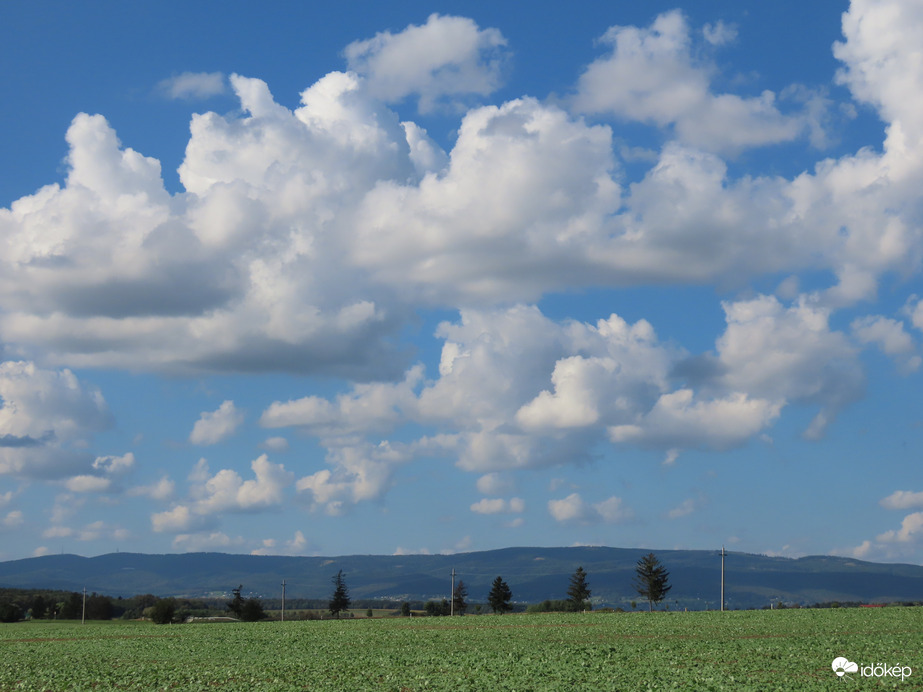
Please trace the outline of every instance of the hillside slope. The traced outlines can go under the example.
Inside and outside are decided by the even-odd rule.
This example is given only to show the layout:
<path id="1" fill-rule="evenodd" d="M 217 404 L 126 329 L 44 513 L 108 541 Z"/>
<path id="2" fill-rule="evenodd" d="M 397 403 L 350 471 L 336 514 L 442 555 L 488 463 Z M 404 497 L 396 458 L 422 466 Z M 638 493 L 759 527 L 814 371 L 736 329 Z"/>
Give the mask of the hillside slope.
<path id="1" fill-rule="evenodd" d="M 23 588 L 50 588 L 128 596 L 142 593 L 197 596 L 227 594 L 240 583 L 246 592 L 278 598 L 285 578 L 289 597 L 327 598 L 332 590 L 330 579 L 342 568 L 353 598 L 431 599 L 449 596 L 451 569 L 467 584 L 471 600 L 484 601 L 494 578 L 500 574 L 511 587 L 515 601 L 528 602 L 565 598 L 569 577 L 579 565 L 588 572 L 594 603 L 627 607 L 638 598 L 631 585 L 636 562 L 648 550 L 601 547 L 539 548 L 519 547 L 488 551 L 442 555 L 296 557 L 201 553 L 154 555 L 131 553 L 116 553 L 92 557 L 56 555 L 0 562 L 0 586 Z M 730 608 L 760 607 L 778 601 L 805 603 L 836 601 L 881 602 L 923 600 L 923 566 L 879 563 L 827 556 L 816 556 L 794 559 L 728 552 L 726 559 L 726 602 Z M 720 553 L 716 551 L 654 551 L 670 573 L 669 607 L 718 608 L 720 595 Z"/>

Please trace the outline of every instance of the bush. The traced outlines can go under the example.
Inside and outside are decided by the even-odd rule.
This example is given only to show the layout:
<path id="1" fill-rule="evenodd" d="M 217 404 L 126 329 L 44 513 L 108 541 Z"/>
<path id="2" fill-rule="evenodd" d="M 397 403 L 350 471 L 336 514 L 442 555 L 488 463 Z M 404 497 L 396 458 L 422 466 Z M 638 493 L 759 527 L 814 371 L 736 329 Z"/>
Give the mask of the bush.
<path id="1" fill-rule="evenodd" d="M 12 603 L 0 604 L 0 622 L 9 623 L 16 622 L 22 619 L 22 609 L 18 606 Z"/>
<path id="2" fill-rule="evenodd" d="M 240 619 L 246 622 L 255 622 L 263 619 L 264 613 L 262 605 L 260 600 L 256 598 L 248 598 L 243 604 L 240 614 Z"/>
<path id="3" fill-rule="evenodd" d="M 574 603 L 569 600 L 546 600 L 538 604 L 532 604 L 528 606 L 526 612 L 531 613 L 556 612 L 574 612 Z"/>
<path id="4" fill-rule="evenodd" d="M 176 612 L 176 600 L 173 598 L 165 598 L 157 601 L 149 610 L 150 616 L 152 621 L 157 624 L 169 624 L 173 622 Z"/>

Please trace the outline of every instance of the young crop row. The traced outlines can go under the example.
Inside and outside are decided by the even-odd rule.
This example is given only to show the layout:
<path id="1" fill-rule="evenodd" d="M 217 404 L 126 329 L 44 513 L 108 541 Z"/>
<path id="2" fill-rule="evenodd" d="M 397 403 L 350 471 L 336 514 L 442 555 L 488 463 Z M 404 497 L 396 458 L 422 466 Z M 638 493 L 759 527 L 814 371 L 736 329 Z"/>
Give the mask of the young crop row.
<path id="1" fill-rule="evenodd" d="M 476 616 L 438 619 L 360 619 L 340 621 L 237 623 L 155 626 L 145 623 L 23 623 L 0 626 L 0 690 L 560 690 L 672 690 L 827 690 L 840 681 L 830 664 L 839 655 L 858 662 L 902 664 L 915 671 L 908 679 L 863 681 L 910 690 L 923 687 L 923 610 L 916 608 L 730 612 Z"/>

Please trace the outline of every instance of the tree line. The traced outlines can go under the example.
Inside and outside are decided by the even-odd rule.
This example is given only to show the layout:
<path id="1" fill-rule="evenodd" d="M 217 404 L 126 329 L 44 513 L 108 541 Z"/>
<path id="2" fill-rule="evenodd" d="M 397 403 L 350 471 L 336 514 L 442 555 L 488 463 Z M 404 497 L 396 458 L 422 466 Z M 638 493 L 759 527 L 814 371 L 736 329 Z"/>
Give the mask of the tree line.
<path id="1" fill-rule="evenodd" d="M 45 590 L 0 589 L 0 622 L 14 622 L 24 618 L 41 619 L 45 618 L 107 620 L 115 618 L 148 618 L 159 624 L 182 622 L 191 617 L 204 617 L 214 615 L 216 609 L 223 605 L 224 611 L 240 621 L 259 621 L 267 616 L 262 599 L 242 596 L 243 584 L 232 590 L 232 600 L 222 603 L 213 599 L 198 599 L 160 598 L 150 594 L 115 599 L 104 595 Z M 648 601 L 650 610 L 665 598 L 671 587 L 668 582 L 669 573 L 651 552 L 638 561 L 633 585 L 640 596 Z M 566 599 L 546 601 L 529 607 L 530 612 L 558 611 L 577 612 L 593 609 L 587 573 L 580 565 L 569 579 Z M 426 601 L 420 608 L 426 616 L 464 615 L 469 611 L 468 589 L 463 580 L 459 580 L 452 593 L 452 600 Z M 343 571 L 339 570 L 332 579 L 333 591 L 325 606 L 331 617 L 351 616 L 350 609 L 353 604 Z M 501 576 L 496 576 L 487 597 L 487 605 L 493 613 L 502 614 L 514 610 L 511 588 Z M 315 599 L 289 599 L 289 610 L 307 605 L 317 607 L 321 603 Z M 402 602 L 393 614 L 409 616 L 413 610 L 410 602 Z M 372 604 L 380 605 L 381 601 L 367 600 L 359 603 L 371 615 Z M 476 604 L 476 611 L 481 613 L 482 605 Z M 397 606 L 397 602 L 390 601 L 391 608 Z"/>

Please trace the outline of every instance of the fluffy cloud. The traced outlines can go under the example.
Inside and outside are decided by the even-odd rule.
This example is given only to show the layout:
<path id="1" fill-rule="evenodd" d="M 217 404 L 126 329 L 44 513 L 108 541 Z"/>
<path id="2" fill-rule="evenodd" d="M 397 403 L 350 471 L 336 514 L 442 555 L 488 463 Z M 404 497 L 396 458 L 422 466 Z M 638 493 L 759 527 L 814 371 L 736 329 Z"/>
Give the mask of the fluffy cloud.
<path id="1" fill-rule="evenodd" d="M 186 552 L 216 551 L 242 547 L 246 541 L 240 537 L 233 538 L 220 531 L 180 534 L 176 536 L 171 544 L 175 550 Z"/>
<path id="2" fill-rule="evenodd" d="M 328 398 L 310 396 L 272 403 L 260 418 L 265 428 L 297 427 L 327 448 L 327 466 L 297 479 L 296 490 L 331 514 L 386 493 L 399 466 L 417 457 L 446 456 L 482 477 L 477 486 L 487 495 L 510 495 L 498 472 L 584 460 L 605 440 L 661 448 L 673 462 L 683 448 L 728 449 L 764 432 L 791 403 L 819 410 L 806 435 L 818 438 L 842 408 L 861 395 L 863 380 L 856 346 L 830 323 L 835 311 L 874 297 L 882 276 L 917 273 L 923 253 L 923 140 L 918 118 L 923 68 L 912 60 L 923 17 L 906 3 L 854 1 L 845 15 L 839 81 L 879 111 L 886 127 L 883 146 L 824 161 L 792 179 L 774 176 L 735 177 L 722 155 L 803 135 L 811 125 L 809 112 L 785 112 L 772 92 L 753 99 L 713 91 L 709 65 L 699 63 L 689 26 L 680 13 L 661 14 L 650 27 L 613 27 L 604 37 L 612 52 L 589 65 L 565 107 L 527 97 L 473 108 L 461 116 L 454 147 L 445 153 L 418 124 L 401 120 L 385 103 L 418 94 L 424 109 L 457 96 L 489 94 L 499 83 L 505 42 L 499 31 L 479 28 L 472 20 L 434 15 L 424 24 L 352 44 L 345 50 L 351 72 L 331 72 L 303 91 L 297 109 L 277 104 L 266 82 L 236 74 L 228 78 L 241 110 L 193 116 L 178 195 L 165 191 L 159 162 L 123 145 L 103 116 L 78 114 L 68 129 L 67 177 L 0 210 L 0 331 L 11 352 L 34 353 L 53 365 L 182 371 L 279 371 L 349 377 L 350 391 Z M 102 396 L 66 371 L 42 370 L 29 363 L 0 364 L 0 472 L 65 480 L 74 492 L 99 487 L 130 465 L 125 458 L 79 454 L 79 443 L 110 423 Z M 650 322 L 611 315 L 594 323 L 550 320 L 529 302 L 556 291 L 598 286 L 710 284 L 734 288 L 804 272 L 836 281 L 809 294 L 725 301 L 726 327 L 711 352 L 691 355 L 659 339 Z M 192 498 L 151 520 L 162 530 L 191 531 L 213 513 L 272 506 L 295 477 L 262 457 L 250 481 L 229 468 L 197 480 Z M 581 114 L 652 122 L 670 137 L 643 172 L 630 181 L 608 125 L 586 120 Z M 460 310 L 435 333 L 443 343 L 438 373 L 408 365 L 396 338 L 419 306 Z M 881 317 L 859 317 L 850 335 L 918 367 L 912 340 L 898 322 Z M 203 445 L 225 439 L 239 423 L 239 412 L 229 401 L 197 422 L 189 440 Z M 618 515 L 571 499 L 557 508 L 562 517 Z M 732 38 L 730 26 L 706 26 L 705 40 L 716 46 Z M 166 479 L 139 494 L 167 498 L 173 489 Z M 176 94 L 200 92 L 209 79 L 191 77 Z M 923 326 L 923 312 L 917 303 L 911 321 Z"/>
<path id="3" fill-rule="evenodd" d="M 257 555 L 303 555 L 309 544 L 302 531 L 297 530 L 292 539 L 285 541 L 280 545 L 276 539 L 264 539 L 260 548 L 252 550 L 250 554 Z"/>
<path id="4" fill-rule="evenodd" d="M 88 475 L 80 475 L 68 479 L 65 484 L 66 488 L 71 492 L 84 493 L 103 492 L 109 489 L 112 483 L 111 479 Z"/>
<path id="5" fill-rule="evenodd" d="M 717 343 L 719 365 L 724 371 L 719 380 L 724 387 L 776 402 L 795 401 L 820 405 L 821 409 L 806 433 L 812 437 L 820 436 L 839 410 L 859 397 L 864 389 L 864 376 L 857 359 L 857 352 L 843 333 L 831 330 L 829 326 L 830 311 L 803 299 L 787 308 L 774 297 L 761 296 L 752 300 L 723 304 L 729 326 Z"/>
<path id="6" fill-rule="evenodd" d="M 102 521 L 94 521 L 78 529 L 60 526 L 53 526 L 43 532 L 42 536 L 46 538 L 71 538 L 85 542 L 106 539 L 118 541 L 124 541 L 132 535 L 128 530 Z"/>
<path id="7" fill-rule="evenodd" d="M 843 14 L 842 28 L 845 40 L 834 44 L 833 53 L 844 65 L 837 74 L 837 80 L 849 87 L 856 98 L 877 108 L 885 122 L 891 123 L 890 137 L 910 138 L 910 145 L 919 146 L 923 134 L 918 115 L 923 107 L 923 67 L 918 60 L 908 60 L 907 56 L 915 55 L 918 46 L 917 33 L 923 24 L 923 9 L 915 3 L 896 0 L 852 0 L 849 10 Z"/>
<path id="8" fill-rule="evenodd" d="M 244 417 L 243 413 L 236 409 L 233 401 L 228 400 L 223 402 L 215 412 L 203 412 L 194 426 L 189 438 L 190 443 L 201 445 L 209 445 L 216 444 L 225 440 L 232 436 L 239 426 L 243 423 Z"/>
<path id="9" fill-rule="evenodd" d="M 507 500 L 500 498 L 485 498 L 470 506 L 470 510 L 475 513 L 480 514 L 521 513 L 525 510 L 525 503 L 523 499 L 514 497 Z"/>
<path id="10" fill-rule="evenodd" d="M 7 361 L 0 364 L 0 474 L 37 478 L 59 478 L 75 472 L 92 470 L 94 460 L 80 449 L 93 434 L 111 427 L 112 418 L 101 392 L 96 388 L 82 384 L 70 370 L 53 371 L 39 368 L 30 361 Z"/>
<path id="11" fill-rule="evenodd" d="M 599 503 L 587 504 L 577 492 L 570 495 L 560 500 L 549 500 L 548 505 L 548 511 L 555 520 L 561 523 L 584 524 L 592 524 L 601 522 L 616 523 L 631 519 L 634 515 L 632 510 L 624 506 L 622 499 L 614 496 Z"/>
<path id="12" fill-rule="evenodd" d="M 175 484 L 168 476 L 164 476 L 157 482 L 147 486 L 137 486 L 129 489 L 126 493 L 130 496 L 146 496 L 156 500 L 165 500 L 171 498 L 175 490 Z"/>
<path id="13" fill-rule="evenodd" d="M 284 470 L 284 465 L 271 463 L 265 454 L 250 462 L 255 478 L 244 481 L 237 472 L 230 469 L 223 469 L 205 481 L 201 487 L 196 488 L 194 494 L 197 500 L 194 506 L 196 512 L 203 514 L 211 514 L 226 511 L 244 511 L 269 507 L 280 504 L 285 488 L 291 485 L 294 479 L 293 474 Z"/>
<path id="14" fill-rule="evenodd" d="M 322 507 L 328 515 L 342 515 L 351 504 L 379 498 L 391 486 L 394 469 L 413 457 L 413 449 L 384 441 L 376 446 L 367 443 L 332 445 L 327 454 L 327 460 L 333 469 L 324 469 L 299 479 L 296 484 L 297 491 L 310 498 L 312 508 Z"/>
<path id="15" fill-rule="evenodd" d="M 395 35 L 388 31 L 379 33 L 372 39 L 351 43 L 344 51 L 350 68 L 366 77 L 372 94 L 386 101 L 398 101 L 412 94 L 418 94 L 420 111 L 430 111 L 436 103 L 448 97 L 470 94 L 486 96 L 501 86 L 506 41 L 498 29 L 481 29 L 469 18 L 432 14 L 423 26 L 411 25 Z"/>
<path id="16" fill-rule="evenodd" d="M 916 542 L 923 533 L 923 512 L 916 512 L 903 517 L 900 530 L 891 530 L 881 534 L 876 537 L 877 541 L 883 543 L 903 543 Z"/>
<path id="17" fill-rule="evenodd" d="M 864 540 L 859 546 L 841 551 L 846 554 L 862 559 L 883 559 L 887 560 L 912 559 L 923 538 L 923 511 L 916 511 L 904 516 L 900 528 L 889 530 L 879 534 L 872 540 Z M 923 507 L 923 492 L 905 491 L 896 491 L 882 499 L 879 504 L 886 509 L 897 510 L 917 509 Z"/>
<path id="18" fill-rule="evenodd" d="M 593 62 L 580 78 L 575 104 L 580 111 L 594 113 L 612 113 L 620 117 L 674 128 L 679 140 L 709 151 L 734 152 L 744 148 L 792 140 L 804 131 L 808 123 L 804 116 L 787 116 L 778 110 L 775 93 L 766 90 L 757 98 L 743 98 L 733 94 L 711 94 L 708 65 L 696 65 L 688 24 L 679 10 L 659 15 L 649 28 L 614 26 L 603 35 L 602 42 L 612 46 L 612 54 Z M 732 29 L 724 25 L 706 26 L 705 37 L 712 44 L 725 43 L 733 37 Z"/>
<path id="19" fill-rule="evenodd" d="M 426 24 L 354 44 L 346 51 L 357 72 L 331 72 L 306 89 L 294 111 L 276 103 L 265 82 L 234 74 L 229 80 L 242 109 L 231 115 L 194 115 L 180 175 L 185 191 L 172 196 L 164 189 L 159 162 L 122 145 L 103 116 L 79 114 L 68 129 L 68 172 L 64 186 L 50 185 L 1 209 L 0 326 L 6 342 L 61 364 L 199 372 L 277 370 L 334 374 L 360 381 L 392 379 L 406 366 L 393 338 L 417 304 L 456 308 L 535 300 L 554 290 L 686 281 L 738 285 L 775 272 L 832 271 L 839 283 L 820 297 L 832 308 L 873 296 L 881 274 L 914 270 L 923 255 L 918 191 L 923 175 L 911 99 L 897 97 L 923 81 L 919 67 L 894 61 L 911 47 L 918 13 L 856 2 L 844 20 L 845 40 L 836 50 L 844 65 L 841 78 L 859 97 L 876 105 L 889 126 L 884 148 L 826 161 L 792 180 L 771 176 L 734 179 L 716 150 L 789 139 L 805 129 L 805 116 L 781 114 L 770 93 L 756 99 L 712 93 L 707 69 L 693 60 L 689 27 L 677 12 L 660 16 L 650 28 L 616 27 L 606 34 L 614 53 L 592 64 L 581 78 L 576 105 L 593 112 L 642 119 L 673 128 L 679 140 L 666 143 L 645 175 L 626 186 L 608 126 L 590 124 L 563 108 L 526 97 L 465 112 L 451 153 L 442 152 L 416 123 L 403 123 L 381 100 L 414 92 L 436 99 L 462 91 L 485 93 L 498 75 L 490 55 L 504 44 L 499 32 L 479 29 L 471 20 L 433 15 Z M 877 57 L 896 67 L 879 80 Z M 726 34 L 712 26 L 712 41 Z"/>
<path id="20" fill-rule="evenodd" d="M 910 509 L 919 507 L 923 507 L 923 492 L 900 491 L 896 491 L 880 501 L 881 506 L 890 509 Z"/>
<path id="21" fill-rule="evenodd" d="M 724 450 L 747 442 L 770 428 L 786 405 L 796 403 L 820 410 L 807 433 L 818 437 L 840 409 L 861 393 L 863 378 L 856 351 L 844 334 L 829 329 L 828 312 L 803 300 L 786 307 L 774 297 L 761 296 L 750 300 L 724 304 L 728 327 L 716 342 L 716 353 L 693 356 L 659 341 L 652 325 L 641 319 L 632 325 L 616 315 L 593 323 L 551 321 L 535 307 L 519 306 L 503 310 L 463 310 L 458 322 L 443 322 L 436 331 L 443 343 L 437 379 L 428 379 L 421 366 L 410 367 L 401 383 L 359 384 L 330 400 L 315 396 L 270 404 L 260 419 L 264 426 L 296 426 L 326 446 L 328 467 L 298 480 L 297 488 L 332 515 L 343 512 L 350 504 L 379 497 L 389 489 L 396 467 L 420 457 L 449 457 L 462 469 L 483 474 L 476 484 L 484 495 L 504 495 L 511 489 L 503 470 L 540 467 L 589 459 L 595 446 L 606 441 L 662 449 L 673 462 L 684 448 Z M 408 426 L 421 426 L 430 433 L 411 442 L 381 441 L 381 436 L 404 435 Z M 509 508 L 501 498 L 478 501 L 471 511 L 496 512 Z"/>
<path id="22" fill-rule="evenodd" d="M 619 208 L 620 188 L 611 176 L 614 161 L 609 128 L 598 126 L 590 127 L 556 107 L 543 105 L 528 97 L 496 106 L 487 106 L 469 111 L 464 118 L 446 170 L 440 175 L 427 175 L 417 184 L 382 183 L 365 197 L 358 213 L 353 261 L 370 272 L 376 280 L 400 291 L 405 300 L 467 305 L 535 299 L 545 291 L 577 283 L 605 283 L 602 267 L 595 267 L 587 252 L 588 246 L 598 249 L 607 234 L 603 220 Z"/>
<path id="23" fill-rule="evenodd" d="M 909 373 L 919 369 L 921 362 L 921 358 L 917 353 L 917 348 L 911 336 L 905 330 L 902 322 L 880 316 L 867 316 L 853 321 L 851 326 L 854 334 L 858 341 L 864 344 L 875 344 L 886 354 L 894 358 L 902 372 Z"/>
<path id="24" fill-rule="evenodd" d="M 722 399 L 695 402 L 693 390 L 682 389 L 661 396 L 653 408 L 642 417 L 638 423 L 610 427 L 610 438 L 615 442 L 647 443 L 659 447 L 679 445 L 724 449 L 742 444 L 769 425 L 779 414 L 782 404 L 759 399 L 750 399 L 744 394 L 734 394 Z"/>
<path id="25" fill-rule="evenodd" d="M 339 395 L 334 404 L 316 395 L 286 402 L 274 402 L 261 416 L 260 423 L 263 427 L 272 428 L 297 426 L 312 434 L 324 437 L 352 434 L 358 431 L 385 430 L 392 428 L 400 419 L 400 410 L 410 410 L 415 404 L 414 388 L 422 381 L 423 368 L 417 365 L 406 372 L 403 382 L 393 384 L 389 383 L 356 384 L 351 393 Z"/>
<path id="26" fill-rule="evenodd" d="M 169 532 L 173 533 L 196 532 L 212 527 L 220 514 L 227 512 L 242 512 L 259 511 L 275 507 L 283 502 L 285 491 L 294 482 L 294 474 L 285 470 L 284 465 L 271 463 L 265 454 L 250 463 L 255 478 L 244 480 L 234 469 L 222 469 L 212 475 L 204 458 L 195 465 L 190 476 L 191 485 L 188 499 L 163 512 L 155 513 L 151 516 L 152 527 L 155 532 Z M 160 484 L 145 490 L 145 494 L 163 491 L 166 496 L 168 488 L 163 486 L 170 481 L 162 480 Z"/>
<path id="27" fill-rule="evenodd" d="M 483 494 L 488 495 L 499 495 L 509 493 L 513 487 L 511 480 L 507 477 L 498 473 L 489 473 L 478 478 L 476 485 L 478 491 Z"/>
<path id="28" fill-rule="evenodd" d="M 262 444 L 262 447 L 273 452 L 283 452 L 288 451 L 289 447 L 288 439 L 280 436 L 275 436 L 266 439 Z"/>
<path id="29" fill-rule="evenodd" d="M 204 518 L 200 516 L 195 515 L 189 507 L 185 505 L 178 505 L 171 509 L 163 512 L 156 513 L 151 516 L 152 528 L 154 532 L 164 532 L 175 533 L 186 531 L 195 526 L 204 524 Z"/>
<path id="30" fill-rule="evenodd" d="M 24 518 L 23 512 L 18 510 L 14 510 L 9 512 L 0 519 L 0 530 L 5 529 L 13 529 L 21 525 L 25 521 Z"/>
<path id="31" fill-rule="evenodd" d="M 392 112 L 377 111 L 356 77 L 334 73 L 303 93 L 304 106 L 293 113 L 275 104 L 264 83 L 234 76 L 231 83 L 249 116 L 231 121 L 214 114 L 196 116 L 180 175 L 188 193 L 171 198 L 164 189 L 158 162 L 122 146 L 102 116 L 77 115 L 68 132 L 70 168 L 65 187 L 49 186 L 0 212 L 0 234 L 5 242 L 0 296 L 5 308 L 0 319 L 7 342 L 40 344 L 52 360 L 87 366 L 123 367 L 137 364 L 156 369 L 313 369 L 389 372 L 389 347 L 378 340 L 394 328 L 357 275 L 344 266 L 338 236 L 324 231 L 333 221 L 349 223 L 343 216 L 376 181 L 416 175 L 405 133 Z"/>
<path id="32" fill-rule="evenodd" d="M 736 40 L 738 33 L 737 27 L 720 20 L 713 24 L 706 24 L 703 28 L 703 36 L 709 44 L 717 46 L 723 45 L 734 42 Z"/>
<path id="33" fill-rule="evenodd" d="M 96 471 L 102 473 L 119 476 L 129 472 L 135 465 L 135 456 L 131 451 L 121 456 L 105 456 L 97 457 L 92 464 L 92 468 Z"/>

